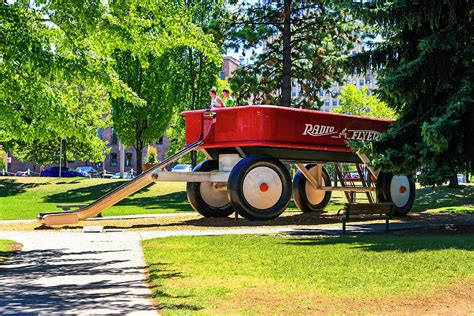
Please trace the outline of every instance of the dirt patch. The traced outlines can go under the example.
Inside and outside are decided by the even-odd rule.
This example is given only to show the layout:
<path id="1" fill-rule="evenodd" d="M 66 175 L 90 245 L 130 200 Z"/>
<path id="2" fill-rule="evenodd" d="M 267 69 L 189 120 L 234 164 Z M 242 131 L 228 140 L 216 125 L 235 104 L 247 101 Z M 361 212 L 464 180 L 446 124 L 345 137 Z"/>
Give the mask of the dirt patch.
<path id="1" fill-rule="evenodd" d="M 247 289 L 214 303 L 217 309 L 209 312 L 222 314 L 246 312 L 261 314 L 351 314 L 379 314 L 402 315 L 445 315 L 449 314 L 460 315 L 468 315 L 474 313 L 474 278 L 453 282 L 438 289 L 433 293 L 427 293 L 419 295 L 384 298 L 359 299 L 349 297 L 331 298 L 319 297 L 314 293 L 278 293 L 270 289 Z"/>
<path id="2" fill-rule="evenodd" d="M 139 231 L 149 231 L 158 230 L 162 231 L 179 230 L 208 230 L 224 228 L 263 228 L 267 227 L 282 228 L 317 228 L 321 225 L 328 226 L 341 227 L 341 220 L 332 212 L 324 214 L 304 213 L 294 211 L 284 212 L 282 217 L 269 221 L 250 221 L 240 218 L 236 221 L 234 217 L 216 218 L 204 218 L 198 215 L 132 219 L 124 219 L 120 220 L 103 218 L 103 220 L 83 221 L 76 225 L 53 227 L 40 226 L 38 222 L 17 223 L 13 222 L 5 223 L 0 222 L 0 230 L 7 231 L 23 231 L 40 230 L 61 231 L 74 230 L 72 231 L 82 230 L 84 226 L 102 226 L 107 229 L 116 230 Z M 416 214 L 416 213 L 409 216 L 391 219 L 391 223 L 427 223 L 435 221 L 450 221 L 454 222 L 474 218 L 474 215 L 465 214 L 461 215 L 457 214 L 432 214 L 426 213 Z M 350 221 L 350 225 L 379 224 L 384 223 L 384 220 L 375 220 L 372 218 L 361 218 Z"/>

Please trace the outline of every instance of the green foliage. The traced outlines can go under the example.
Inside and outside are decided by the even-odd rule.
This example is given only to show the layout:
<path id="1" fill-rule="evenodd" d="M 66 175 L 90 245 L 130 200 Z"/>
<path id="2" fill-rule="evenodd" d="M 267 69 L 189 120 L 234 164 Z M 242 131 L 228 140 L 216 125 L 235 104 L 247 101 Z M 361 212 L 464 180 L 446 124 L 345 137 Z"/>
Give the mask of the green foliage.
<path id="1" fill-rule="evenodd" d="M 355 7 L 354 14 L 369 24 L 375 25 L 373 36 L 382 35 L 383 40 L 373 41 L 370 50 L 354 59 L 354 64 L 360 71 L 369 67 L 379 67 L 378 78 L 379 88 L 378 93 L 381 99 L 398 112 L 399 118 L 388 132 L 384 134 L 374 148 L 378 165 L 384 169 L 399 173 L 409 174 L 418 167 L 422 166 L 424 174 L 421 178 L 424 184 L 440 184 L 453 174 L 472 171 L 474 167 L 474 121 L 473 100 L 474 48 L 472 47 L 473 9 L 469 1 L 461 0 L 449 1 L 438 0 L 426 2 L 400 1 L 393 2 L 379 1 Z"/>
<path id="2" fill-rule="evenodd" d="M 349 84 L 341 90 L 341 94 L 338 98 L 341 105 L 337 107 L 333 108 L 331 112 L 345 114 L 360 116 L 374 117 L 388 119 L 395 119 L 396 115 L 394 111 L 381 101 L 374 95 L 367 95 L 368 88 L 364 86 L 359 91 L 353 84 Z"/>
<path id="3" fill-rule="evenodd" d="M 147 151 L 146 163 L 153 163 L 153 164 L 158 162 L 158 156 L 157 149 L 154 147 L 149 147 Z"/>
<path id="4" fill-rule="evenodd" d="M 6 152 L 0 149 L 0 170 L 2 170 L 6 168 Z"/>
<path id="5" fill-rule="evenodd" d="M 220 73 L 222 65 L 222 59 L 218 50 L 214 50 L 213 55 L 205 54 L 200 50 L 189 47 L 182 47 L 173 50 L 175 59 L 175 63 L 173 65 L 172 74 L 176 80 L 176 87 L 174 91 L 176 100 L 172 107 L 173 111 L 173 115 L 167 133 L 169 140 L 169 147 L 168 156 L 183 148 L 185 144 L 185 122 L 180 113 L 184 111 L 191 110 L 204 109 L 209 107 L 210 100 L 208 90 L 214 86 L 219 86 L 218 74 Z M 186 7 L 189 12 L 193 23 L 199 26 L 205 32 L 212 35 L 212 40 L 208 43 L 209 47 L 221 47 L 224 39 L 224 22 L 227 18 L 227 9 L 223 1 L 219 0 L 213 1 L 186 1 Z M 191 159 L 188 155 L 179 160 L 183 163 L 190 163 Z M 202 161 L 205 157 L 199 152 L 197 161 Z"/>
<path id="6" fill-rule="evenodd" d="M 236 92 L 238 104 L 245 104 L 250 97 L 253 104 L 280 104 L 286 106 L 295 105 L 307 108 L 318 108 L 322 103 L 318 95 L 319 90 L 329 88 L 334 81 L 340 81 L 343 76 L 341 65 L 353 43 L 353 34 L 358 28 L 357 23 L 351 20 L 344 7 L 333 1 L 300 1 L 283 0 L 270 2 L 254 1 L 242 1 L 238 7 L 229 33 L 231 46 L 236 50 L 243 48 L 243 53 L 252 52 L 251 64 L 238 68 L 231 82 L 231 87 Z M 291 89 L 291 81 L 297 81 L 302 87 L 302 97 L 297 105 L 294 99 L 290 101 Z"/>
<path id="7" fill-rule="evenodd" d="M 78 31 L 73 35 L 68 33 L 68 23 L 73 23 L 75 18 L 84 17 L 91 12 L 79 12 L 68 19 L 61 19 L 62 14 L 69 10 L 80 8 L 79 1 L 65 4 L 50 3 L 33 7 L 21 0 L 10 4 L 3 3 L 0 9 L 0 36 L 2 43 L 0 51 L 0 142 L 7 148 L 15 150 L 29 146 L 34 147 L 40 144 L 54 142 L 63 137 L 74 139 L 74 143 L 81 147 L 91 147 L 96 151 L 102 150 L 103 144 L 97 139 L 97 129 L 106 124 L 105 115 L 110 109 L 105 92 L 106 86 L 97 71 L 97 62 L 88 55 L 84 45 L 75 44 L 85 37 L 78 25 L 70 28 Z M 96 11 L 98 7 L 91 5 L 84 6 L 84 10 L 90 9 Z M 18 152 L 19 155 L 29 159 L 24 152 Z M 77 154 L 81 151 L 70 148 Z M 96 159 L 97 153 L 91 153 Z M 92 13 L 89 18 L 94 18 Z"/>

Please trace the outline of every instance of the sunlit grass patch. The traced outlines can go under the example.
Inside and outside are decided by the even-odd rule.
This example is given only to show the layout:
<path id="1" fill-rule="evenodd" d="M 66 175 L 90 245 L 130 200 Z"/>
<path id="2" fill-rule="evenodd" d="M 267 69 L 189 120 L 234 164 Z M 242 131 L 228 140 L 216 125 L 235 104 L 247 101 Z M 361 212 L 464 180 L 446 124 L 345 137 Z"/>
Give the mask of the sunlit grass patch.
<path id="1" fill-rule="evenodd" d="M 390 236 L 332 237 L 234 236 L 177 237 L 144 241 L 145 258 L 150 267 L 150 274 L 161 312 L 184 313 L 199 311 L 206 313 L 278 313 L 282 312 L 298 313 L 302 307 L 309 306 L 319 300 L 370 299 L 396 298 L 433 292 L 451 281 L 474 276 L 474 236 L 432 236 L 412 237 Z"/>

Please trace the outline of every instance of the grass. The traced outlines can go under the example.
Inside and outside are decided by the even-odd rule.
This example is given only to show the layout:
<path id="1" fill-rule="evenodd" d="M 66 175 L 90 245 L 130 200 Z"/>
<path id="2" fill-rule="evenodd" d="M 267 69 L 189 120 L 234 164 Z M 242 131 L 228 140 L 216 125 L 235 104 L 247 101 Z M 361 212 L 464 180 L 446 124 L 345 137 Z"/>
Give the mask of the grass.
<path id="1" fill-rule="evenodd" d="M 72 178 L 63 179 L 43 178 L 27 178 L 1 177 L 0 182 L 0 220 L 27 219 L 34 219 L 41 212 L 57 211 L 56 205 L 73 203 L 86 204 L 95 200 L 114 188 L 122 184 L 124 180 Z M 106 215 L 120 215 L 143 214 L 188 212 L 193 211 L 187 201 L 185 190 L 185 183 L 156 183 L 145 188 L 107 210 Z"/>
<path id="2" fill-rule="evenodd" d="M 310 309 L 317 307 L 319 311 L 339 312 L 344 309 L 341 304 L 348 302 L 353 306 L 359 301 L 394 299 L 398 302 L 414 296 L 429 295 L 456 280 L 473 278 L 474 274 L 474 236 L 421 236 L 414 237 L 396 236 L 328 237 L 240 236 L 229 235 L 202 237 L 177 237 L 151 240 L 143 242 L 146 261 L 150 268 L 150 277 L 161 312 L 168 314 L 187 314 L 193 312 L 227 314 L 292 314 L 314 312 Z M 360 304 L 360 311 L 366 311 L 371 306 Z M 350 312 L 357 311 L 349 307 Z"/>
<path id="3" fill-rule="evenodd" d="M 15 242 L 7 240 L 0 240 L 0 264 L 13 254 L 15 249 L 14 249 L 16 244 Z"/>
<path id="4" fill-rule="evenodd" d="M 442 212 L 444 213 L 467 214 L 474 214 L 474 184 L 465 184 L 457 189 L 450 189 L 445 186 L 432 188 L 430 187 L 417 188 L 417 194 L 414 206 L 412 210 L 415 212 L 421 212 L 438 213 Z"/>
<path id="5" fill-rule="evenodd" d="M 88 204 L 128 180 L 98 179 L 72 178 L 61 179 L 51 178 L 40 178 L 0 177 L 0 220 L 27 219 L 34 219 L 41 212 L 57 211 L 56 204 Z M 168 183 L 161 182 L 149 186 L 120 202 L 106 211 L 105 216 L 120 215 L 147 214 L 190 212 L 193 211 L 187 200 L 185 189 L 185 183 L 168 182 Z M 415 212 L 426 212 L 474 213 L 474 185 L 470 185 L 457 189 L 449 189 L 445 187 L 429 188 L 418 188 L 417 197 L 413 210 Z M 333 192 L 331 201 L 325 209 L 332 211 L 340 209 L 345 201 L 343 192 Z M 289 210 L 296 210 L 295 204 L 291 201 Z"/>

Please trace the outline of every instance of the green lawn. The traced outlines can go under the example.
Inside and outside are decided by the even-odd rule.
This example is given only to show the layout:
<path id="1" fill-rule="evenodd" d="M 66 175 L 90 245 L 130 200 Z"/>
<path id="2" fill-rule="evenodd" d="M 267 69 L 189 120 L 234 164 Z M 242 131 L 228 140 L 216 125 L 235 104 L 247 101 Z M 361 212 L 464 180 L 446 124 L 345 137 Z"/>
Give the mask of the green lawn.
<path id="1" fill-rule="evenodd" d="M 0 220 L 15 219 L 34 219 L 41 212 L 56 211 L 56 204 L 85 203 L 90 203 L 127 180 L 99 179 L 71 178 L 66 179 L 2 177 L 0 181 Z M 122 201 L 106 211 L 106 215 L 140 214 L 186 212 L 193 211 L 187 201 L 184 183 L 157 183 L 143 189 L 136 194 Z"/>
<path id="2" fill-rule="evenodd" d="M 421 236 L 414 237 L 388 236 L 340 237 L 325 237 L 244 236 L 228 235 L 227 236 L 179 237 L 156 239 L 143 242 L 146 261 L 150 268 L 150 277 L 161 312 L 168 314 L 186 314 L 192 312 L 234 314 L 299 314 L 319 304 L 320 312 L 324 304 L 336 304 L 360 300 L 400 300 L 421 295 L 430 295 L 449 283 L 474 276 L 474 236 Z"/>
<path id="3" fill-rule="evenodd" d="M 7 240 L 0 240 L 0 264 L 13 254 L 15 242 Z"/>
<path id="4" fill-rule="evenodd" d="M 0 220 L 15 219 L 34 219 L 41 212 L 56 211 L 56 204 L 85 203 L 90 203 L 127 180 L 71 178 L 63 179 L 45 178 L 0 177 Z M 185 190 L 185 183 L 163 182 L 148 186 L 134 195 L 122 201 L 105 212 L 106 215 L 120 215 L 166 213 L 189 212 L 193 211 L 187 201 Z M 459 189 L 448 189 L 444 187 L 434 188 L 422 188 L 417 190 L 417 198 L 413 211 L 418 212 L 427 211 L 440 212 L 474 213 L 474 186 L 470 185 Z M 339 210 L 345 202 L 344 194 L 339 192 L 333 192 L 332 198 L 326 210 Z M 292 202 L 289 209 L 296 209 Z"/>

